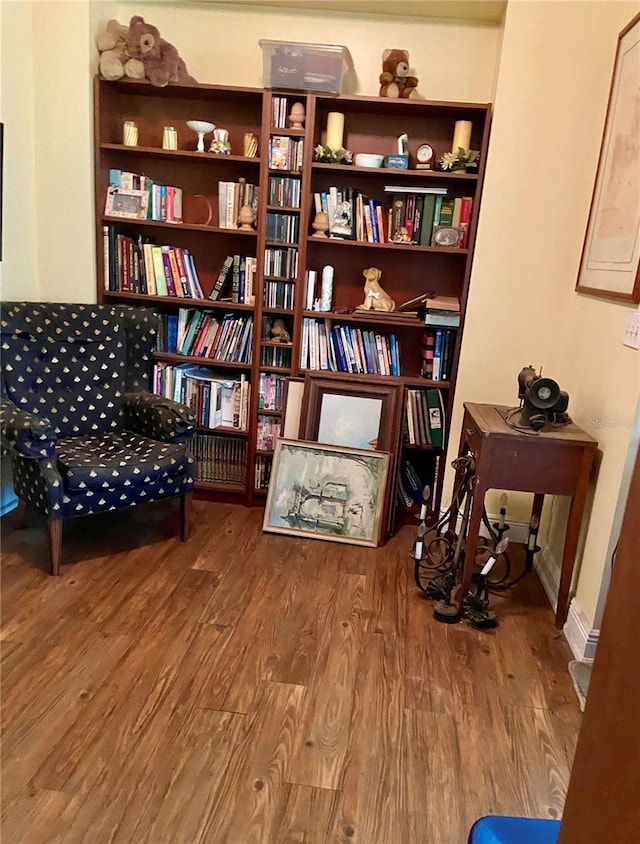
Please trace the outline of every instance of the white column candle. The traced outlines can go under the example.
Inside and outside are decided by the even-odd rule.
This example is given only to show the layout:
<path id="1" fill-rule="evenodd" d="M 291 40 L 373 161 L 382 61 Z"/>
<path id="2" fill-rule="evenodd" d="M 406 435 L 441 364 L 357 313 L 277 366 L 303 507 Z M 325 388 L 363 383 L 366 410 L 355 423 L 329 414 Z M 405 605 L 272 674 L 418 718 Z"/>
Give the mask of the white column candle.
<path id="1" fill-rule="evenodd" d="M 334 267 L 330 265 L 326 265 L 323 269 L 322 274 L 321 290 L 320 311 L 328 312 L 331 311 L 332 301 L 332 295 L 334 272 Z"/>
<path id="2" fill-rule="evenodd" d="M 344 121 L 344 114 L 337 112 L 331 112 L 328 114 L 326 138 L 326 145 L 335 151 L 343 147 Z"/>
<path id="3" fill-rule="evenodd" d="M 469 121 L 459 120 L 461 121 L 456 121 L 451 152 L 456 153 L 460 147 L 467 152 L 470 148 L 471 135 L 472 127 L 472 123 Z"/>

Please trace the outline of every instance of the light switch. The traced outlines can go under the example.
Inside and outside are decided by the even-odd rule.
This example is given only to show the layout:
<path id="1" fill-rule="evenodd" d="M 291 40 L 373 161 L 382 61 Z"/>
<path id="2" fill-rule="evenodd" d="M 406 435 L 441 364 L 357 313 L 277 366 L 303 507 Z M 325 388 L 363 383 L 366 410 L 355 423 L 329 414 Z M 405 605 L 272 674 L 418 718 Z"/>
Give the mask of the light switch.
<path id="1" fill-rule="evenodd" d="M 640 312 L 636 312 L 628 315 L 627 323 L 623 339 L 623 344 L 635 349 L 640 349 Z"/>

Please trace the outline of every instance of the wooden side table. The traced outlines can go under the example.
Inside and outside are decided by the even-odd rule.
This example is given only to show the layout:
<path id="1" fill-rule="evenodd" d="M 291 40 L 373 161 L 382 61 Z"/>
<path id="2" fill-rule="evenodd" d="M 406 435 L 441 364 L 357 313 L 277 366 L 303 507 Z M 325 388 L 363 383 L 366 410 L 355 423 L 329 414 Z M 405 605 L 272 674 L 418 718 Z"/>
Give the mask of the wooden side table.
<path id="1" fill-rule="evenodd" d="M 566 532 L 555 621 L 556 627 L 562 628 L 567 618 L 570 587 L 589 478 L 597 447 L 597 441 L 573 423 L 548 432 L 531 435 L 514 430 L 506 422 L 501 412 L 508 408 L 485 404 L 465 403 L 459 451 L 460 457 L 472 451 L 476 461 L 476 479 L 473 491 L 473 501 L 465 546 L 464 567 L 458 601 L 460 614 L 470 588 L 485 495 L 488 489 L 501 489 L 535 493 L 532 514 L 541 514 L 545 494 L 572 496 Z"/>

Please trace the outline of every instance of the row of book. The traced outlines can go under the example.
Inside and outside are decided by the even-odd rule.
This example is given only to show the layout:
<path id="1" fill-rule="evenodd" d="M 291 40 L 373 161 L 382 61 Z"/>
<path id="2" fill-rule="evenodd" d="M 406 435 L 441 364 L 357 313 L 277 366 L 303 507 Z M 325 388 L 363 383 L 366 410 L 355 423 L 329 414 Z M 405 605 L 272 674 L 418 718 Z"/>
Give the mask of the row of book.
<path id="1" fill-rule="evenodd" d="M 289 368 L 291 365 L 291 348 L 277 344 L 273 345 L 263 346 L 261 350 L 261 364 L 265 366 L 284 368 Z"/>
<path id="2" fill-rule="evenodd" d="M 301 182 L 300 178 L 294 177 L 274 176 L 272 174 L 269 178 L 268 191 L 268 205 L 295 208 L 300 208 L 301 200 Z"/>
<path id="3" fill-rule="evenodd" d="M 244 374 L 235 380 L 218 377 L 208 368 L 190 364 L 173 365 L 159 362 L 154 365 L 154 392 L 190 407 L 196 418 L 197 426 L 205 428 L 231 428 L 241 431 L 246 431 L 248 424 L 250 385 Z"/>
<path id="4" fill-rule="evenodd" d="M 316 212 L 325 211 L 329 218 L 329 237 L 376 243 L 392 242 L 428 246 L 445 246 L 463 248 L 467 247 L 468 231 L 472 209 L 472 197 L 446 198 L 446 188 L 424 188 L 393 186 L 385 186 L 385 191 L 392 194 L 390 207 L 378 199 L 370 197 L 353 187 L 340 187 L 332 186 L 325 192 L 314 192 L 314 207 Z M 446 228 L 445 236 L 440 232 Z"/>
<path id="5" fill-rule="evenodd" d="M 257 214 L 259 195 L 259 187 L 241 178 L 238 182 L 218 181 L 218 198 L 219 228 L 236 229 L 238 224 L 238 218 L 240 210 L 245 205 L 251 207 Z"/>
<path id="6" fill-rule="evenodd" d="M 336 324 L 332 325 L 328 320 L 321 321 L 311 318 L 303 318 L 300 364 L 302 369 L 322 370 L 360 374 L 385 375 L 400 376 L 400 348 L 395 334 L 385 335 L 376 334 L 372 331 Z"/>
<path id="7" fill-rule="evenodd" d="M 267 373 L 261 372 L 259 377 L 258 394 L 258 408 L 265 410 L 282 411 L 284 407 L 287 380 L 285 376 L 271 373 Z"/>
<path id="8" fill-rule="evenodd" d="M 245 482 L 247 458 L 247 444 L 244 440 L 236 436 L 225 436 L 196 433 L 191 442 L 192 453 L 196 460 L 196 480 L 224 485 L 243 486 Z"/>
<path id="9" fill-rule="evenodd" d="M 407 389 L 404 425 L 404 437 L 406 442 L 413 445 L 432 445 L 437 448 L 442 447 L 444 436 L 444 424 L 445 416 L 443 398 L 439 389 Z"/>
<path id="10" fill-rule="evenodd" d="M 271 475 L 272 461 L 271 455 L 261 455 L 257 454 L 255 459 L 254 476 L 254 488 L 258 490 L 268 489 Z"/>
<path id="11" fill-rule="evenodd" d="M 157 183 L 148 176 L 111 167 L 109 171 L 109 185 L 105 206 L 105 215 L 112 215 L 178 224 L 182 222 L 182 188 Z"/>
<path id="12" fill-rule="evenodd" d="M 264 277 L 275 277 L 293 280 L 297 277 L 298 267 L 298 251 L 294 248 L 279 248 L 269 247 L 265 249 Z"/>
<path id="13" fill-rule="evenodd" d="M 291 108 L 287 98 L 282 96 L 274 96 L 272 97 L 271 112 L 271 127 L 283 129 L 287 127 L 287 121 Z"/>
<path id="14" fill-rule="evenodd" d="M 450 379 L 451 375 L 456 332 L 452 329 L 437 328 L 425 331 L 421 337 L 422 354 L 421 375 L 426 379 L 434 381 L 446 381 Z"/>
<path id="15" fill-rule="evenodd" d="M 302 167 L 304 148 L 304 142 L 302 138 L 294 138 L 287 136 L 279 136 L 275 135 L 270 137 L 268 144 L 268 169 L 279 170 L 299 171 Z"/>
<path id="16" fill-rule="evenodd" d="M 427 466 L 422 467 L 422 471 L 418 471 L 414 463 L 406 457 L 399 463 L 397 494 L 399 504 L 407 508 L 423 504 L 423 493 L 425 485 L 429 486 L 430 494 L 426 504 L 433 506 L 434 497 L 437 487 L 440 465 L 440 455 L 436 455 L 433 461 Z"/>
<path id="17" fill-rule="evenodd" d="M 259 415 L 257 420 L 256 447 L 258 451 L 274 451 L 276 439 L 280 436 L 281 426 L 281 420 L 276 417 Z"/>
<path id="18" fill-rule="evenodd" d="M 130 292 L 142 294 L 186 298 L 203 298 L 203 293 L 198 277 L 193 256 L 186 250 L 179 247 L 153 244 L 141 236 L 134 238 L 118 233 L 114 226 L 103 226 L 103 248 L 104 282 L 105 290 L 119 292 Z"/>
<path id="19" fill-rule="evenodd" d="M 295 299 L 295 284 L 287 282 L 264 281 L 263 306 L 270 308 L 276 308 L 280 309 L 293 310 Z"/>
<path id="20" fill-rule="evenodd" d="M 253 305 L 255 301 L 255 279 L 257 271 L 257 258 L 236 254 L 226 256 L 221 266 L 209 298 L 213 301 L 222 300 L 238 304 L 246 304 Z"/>
<path id="21" fill-rule="evenodd" d="M 459 327 L 461 319 L 460 300 L 456 297 L 449 297 L 438 295 L 434 297 L 427 297 L 424 304 L 425 308 L 424 319 L 425 324 L 442 327 Z"/>
<path id="22" fill-rule="evenodd" d="M 266 219 L 266 225 L 265 236 L 268 241 L 297 244 L 299 239 L 299 218 L 297 215 L 274 212 L 268 212 Z"/>
<path id="23" fill-rule="evenodd" d="M 220 320 L 210 312 L 193 309 L 180 308 L 178 314 L 165 314 L 160 316 L 160 328 L 157 341 L 157 349 L 161 352 L 212 359 L 222 362 L 249 363 L 251 358 L 253 320 L 252 316 L 238 316 L 233 313 L 226 314 Z"/>

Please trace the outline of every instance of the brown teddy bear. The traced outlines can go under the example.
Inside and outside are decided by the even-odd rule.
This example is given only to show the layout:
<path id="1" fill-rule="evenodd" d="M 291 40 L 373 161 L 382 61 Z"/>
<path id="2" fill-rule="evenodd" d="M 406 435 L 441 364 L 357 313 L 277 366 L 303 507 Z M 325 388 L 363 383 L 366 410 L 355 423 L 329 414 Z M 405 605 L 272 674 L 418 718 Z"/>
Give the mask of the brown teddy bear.
<path id="1" fill-rule="evenodd" d="M 163 87 L 172 82 L 197 84 L 196 80 L 188 74 L 185 63 L 180 57 L 175 46 L 164 40 L 156 27 L 146 23 L 141 16 L 133 16 L 130 22 L 126 45 L 129 56 L 140 60 L 144 64 L 146 76 L 153 85 Z"/>
<path id="2" fill-rule="evenodd" d="M 381 84 L 379 95 L 383 97 L 402 98 L 418 98 L 417 90 L 418 78 L 408 75 L 409 69 L 409 54 L 407 50 L 389 49 L 383 52 L 383 71 L 380 75 L 379 80 Z"/>
<path id="3" fill-rule="evenodd" d="M 129 29 L 126 25 L 120 24 L 116 19 L 111 19 L 96 37 L 96 45 L 100 54 L 99 69 L 101 76 L 107 80 L 114 81 L 126 76 L 130 78 L 145 79 L 145 71 L 143 63 L 138 59 L 131 58 L 127 52 L 126 41 Z"/>

